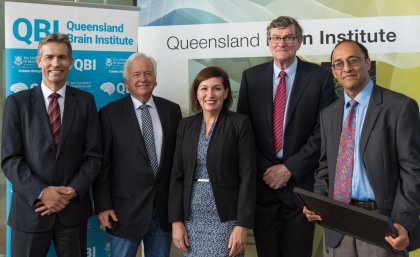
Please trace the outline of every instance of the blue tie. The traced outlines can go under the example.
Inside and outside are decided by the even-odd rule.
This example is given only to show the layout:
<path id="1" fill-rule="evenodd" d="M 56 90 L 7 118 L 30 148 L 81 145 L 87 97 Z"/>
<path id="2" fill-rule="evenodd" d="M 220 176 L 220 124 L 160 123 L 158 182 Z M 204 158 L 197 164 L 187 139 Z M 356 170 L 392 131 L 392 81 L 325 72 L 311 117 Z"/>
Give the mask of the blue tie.
<path id="1" fill-rule="evenodd" d="M 156 177 L 158 169 L 158 163 L 155 144 L 154 138 L 153 127 L 152 121 L 150 113 L 148 109 L 149 106 L 146 104 L 144 104 L 139 107 L 141 111 L 142 123 L 142 129 L 143 137 L 148 155 L 150 164 L 152 168 L 154 176 Z"/>

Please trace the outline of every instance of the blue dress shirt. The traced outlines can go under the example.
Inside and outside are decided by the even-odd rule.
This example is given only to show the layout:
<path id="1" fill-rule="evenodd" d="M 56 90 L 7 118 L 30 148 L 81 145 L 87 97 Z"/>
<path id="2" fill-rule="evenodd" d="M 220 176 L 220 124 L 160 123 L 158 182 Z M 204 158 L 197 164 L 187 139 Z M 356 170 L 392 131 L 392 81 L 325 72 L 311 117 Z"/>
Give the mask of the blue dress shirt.
<path id="1" fill-rule="evenodd" d="M 284 137 L 284 133 L 286 126 L 286 120 L 288 109 L 289 100 L 291 93 L 294 80 L 296 75 L 297 65 L 298 62 L 296 56 L 293 62 L 289 67 L 284 70 L 287 74 L 285 78 L 286 80 L 286 100 L 284 117 L 283 124 L 282 139 L 283 145 L 281 149 L 276 154 L 277 158 L 282 158 L 283 156 Z M 279 75 L 281 71 L 281 69 L 273 62 L 274 69 L 273 78 L 273 102 L 280 81 L 280 77 Z"/>
<path id="2" fill-rule="evenodd" d="M 356 123 L 355 134 L 354 162 L 353 170 L 352 183 L 352 199 L 362 201 L 375 200 L 375 196 L 373 190 L 366 173 L 366 168 L 363 162 L 362 155 L 360 151 L 360 141 L 363 125 L 373 88 L 373 82 L 370 80 L 363 90 L 354 98 L 358 103 L 356 107 L 356 115 L 355 119 Z M 352 99 L 344 92 L 344 98 L 345 102 L 344 107 L 343 123 L 348 114 L 349 108 L 348 102 Z"/>

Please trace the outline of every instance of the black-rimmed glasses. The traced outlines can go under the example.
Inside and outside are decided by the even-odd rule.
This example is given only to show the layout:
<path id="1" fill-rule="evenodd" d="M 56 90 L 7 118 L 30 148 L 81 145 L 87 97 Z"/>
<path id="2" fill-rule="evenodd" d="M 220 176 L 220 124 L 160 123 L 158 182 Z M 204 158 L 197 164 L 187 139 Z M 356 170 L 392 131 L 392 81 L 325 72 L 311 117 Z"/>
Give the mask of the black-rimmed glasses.
<path id="1" fill-rule="evenodd" d="M 272 43 L 277 44 L 281 42 L 282 39 L 286 44 L 291 44 L 297 37 L 293 35 L 288 35 L 284 37 L 273 36 L 268 38 Z"/>

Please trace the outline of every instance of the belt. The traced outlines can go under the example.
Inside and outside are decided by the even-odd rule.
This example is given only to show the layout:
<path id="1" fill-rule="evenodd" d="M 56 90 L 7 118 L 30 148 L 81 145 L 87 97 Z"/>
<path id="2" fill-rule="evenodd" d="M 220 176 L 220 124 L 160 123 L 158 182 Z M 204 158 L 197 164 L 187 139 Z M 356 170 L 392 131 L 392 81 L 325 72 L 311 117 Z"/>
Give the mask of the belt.
<path id="1" fill-rule="evenodd" d="M 377 209 L 376 202 L 374 201 L 359 201 L 351 200 L 350 204 L 367 210 L 375 210 Z"/>
<path id="2" fill-rule="evenodd" d="M 199 182 L 209 182 L 209 179 L 194 179 L 194 181 Z"/>

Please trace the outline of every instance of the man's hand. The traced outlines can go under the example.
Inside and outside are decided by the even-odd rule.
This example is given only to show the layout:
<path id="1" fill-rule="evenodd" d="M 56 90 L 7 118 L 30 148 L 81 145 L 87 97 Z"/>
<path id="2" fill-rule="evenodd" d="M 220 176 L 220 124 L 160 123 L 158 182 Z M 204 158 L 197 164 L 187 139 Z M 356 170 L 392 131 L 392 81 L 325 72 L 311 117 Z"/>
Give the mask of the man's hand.
<path id="1" fill-rule="evenodd" d="M 38 213 L 42 216 L 49 215 L 53 213 L 57 213 L 61 211 L 69 204 L 71 199 L 77 196 L 77 195 L 74 189 L 70 187 L 66 187 L 62 186 L 58 187 L 52 186 L 48 186 L 43 192 L 41 196 L 40 201 L 34 205 L 38 208 L 34 211 Z"/>
<path id="2" fill-rule="evenodd" d="M 105 210 L 107 211 L 100 212 L 98 216 L 99 219 L 101 224 L 101 227 L 111 229 L 115 228 L 114 227 L 114 223 L 119 221 L 118 220 L 116 213 L 115 214 L 114 210 Z"/>
<path id="3" fill-rule="evenodd" d="M 397 223 L 395 223 L 393 224 L 398 233 L 398 236 L 394 238 L 395 237 L 389 236 L 385 237 L 385 239 L 395 250 L 399 251 L 403 251 L 409 244 L 408 232 L 407 231 L 403 226 Z"/>
<path id="4" fill-rule="evenodd" d="M 322 218 L 318 215 L 314 214 L 316 213 L 306 208 L 306 206 L 304 206 L 303 211 L 303 212 L 309 221 L 322 221 Z"/>
<path id="5" fill-rule="evenodd" d="M 63 195 L 65 199 L 69 201 L 75 197 L 77 196 L 77 194 L 75 190 L 71 187 L 68 187 L 60 186 L 60 191 Z"/>
<path id="6" fill-rule="evenodd" d="M 173 222 L 172 225 L 172 237 L 174 245 L 180 250 L 185 253 L 188 251 L 189 243 L 189 241 L 186 229 L 184 223 L 180 221 L 176 222 Z"/>
<path id="7" fill-rule="evenodd" d="M 69 193 L 68 192 L 67 190 L 63 189 L 63 187 L 48 186 L 43 192 L 40 199 L 43 205 L 48 209 L 53 212 L 59 212 L 65 208 L 68 204 L 69 200 L 66 199 L 64 195 Z"/>
<path id="8" fill-rule="evenodd" d="M 266 184 L 271 188 L 275 190 L 285 187 L 292 176 L 292 174 L 285 165 L 281 164 L 277 164 L 279 165 L 275 165 L 268 168 L 263 175 L 263 179 Z"/>
<path id="9" fill-rule="evenodd" d="M 244 227 L 240 226 L 235 226 L 229 237 L 228 249 L 230 250 L 229 253 L 229 257 L 233 257 L 237 256 L 245 250 L 247 243 L 247 235 L 248 229 Z"/>

